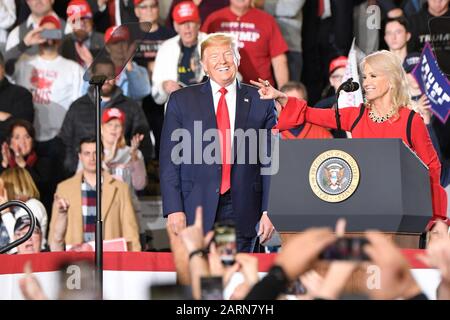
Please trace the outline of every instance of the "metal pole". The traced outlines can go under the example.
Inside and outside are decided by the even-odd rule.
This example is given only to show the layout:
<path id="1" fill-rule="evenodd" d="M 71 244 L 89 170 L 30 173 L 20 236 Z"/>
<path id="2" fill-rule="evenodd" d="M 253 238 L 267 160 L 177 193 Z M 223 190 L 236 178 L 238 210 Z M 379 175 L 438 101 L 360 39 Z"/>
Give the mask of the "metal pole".
<path id="1" fill-rule="evenodd" d="M 95 253 L 96 275 L 96 279 L 97 291 L 99 299 L 103 299 L 103 240 L 101 208 L 101 194 L 102 186 L 101 182 L 102 172 L 102 168 L 101 164 L 102 160 L 101 126 L 101 106 L 100 89 L 104 82 L 104 80 L 93 84 L 95 89 L 94 94 L 96 106 L 96 117 L 95 121 L 96 137 L 96 216 L 95 239 Z"/>

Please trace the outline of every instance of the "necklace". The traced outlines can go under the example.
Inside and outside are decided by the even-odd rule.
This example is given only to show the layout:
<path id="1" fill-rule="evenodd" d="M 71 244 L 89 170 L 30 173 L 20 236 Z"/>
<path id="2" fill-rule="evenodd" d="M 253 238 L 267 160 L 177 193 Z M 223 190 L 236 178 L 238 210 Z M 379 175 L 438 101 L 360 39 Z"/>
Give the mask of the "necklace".
<path id="1" fill-rule="evenodd" d="M 395 113 L 395 109 L 393 108 L 386 114 L 383 116 L 379 116 L 379 115 L 375 113 L 374 109 L 370 104 L 370 110 L 368 114 L 369 118 L 374 122 L 378 123 L 382 123 L 386 121 L 392 117 Z"/>

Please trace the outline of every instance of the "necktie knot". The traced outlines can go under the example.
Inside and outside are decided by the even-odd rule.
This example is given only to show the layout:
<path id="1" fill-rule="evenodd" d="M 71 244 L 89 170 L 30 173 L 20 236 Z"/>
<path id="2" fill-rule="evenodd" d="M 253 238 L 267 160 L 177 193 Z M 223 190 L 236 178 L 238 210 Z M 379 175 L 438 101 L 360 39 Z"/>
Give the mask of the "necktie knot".
<path id="1" fill-rule="evenodd" d="M 223 88 L 220 88 L 219 92 L 223 95 L 224 95 L 228 92 L 226 88 L 225 87 L 221 87 Z"/>

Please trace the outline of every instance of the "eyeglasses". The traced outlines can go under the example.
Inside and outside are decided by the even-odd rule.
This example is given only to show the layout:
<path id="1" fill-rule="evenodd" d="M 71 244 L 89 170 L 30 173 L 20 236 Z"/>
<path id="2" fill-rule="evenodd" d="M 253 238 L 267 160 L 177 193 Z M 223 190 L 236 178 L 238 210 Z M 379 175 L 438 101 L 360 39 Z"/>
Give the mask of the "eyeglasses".
<path id="1" fill-rule="evenodd" d="M 154 9 L 158 8 L 158 4 L 152 4 L 148 5 L 141 5 L 136 7 L 140 9 L 142 10 L 149 9 Z"/>

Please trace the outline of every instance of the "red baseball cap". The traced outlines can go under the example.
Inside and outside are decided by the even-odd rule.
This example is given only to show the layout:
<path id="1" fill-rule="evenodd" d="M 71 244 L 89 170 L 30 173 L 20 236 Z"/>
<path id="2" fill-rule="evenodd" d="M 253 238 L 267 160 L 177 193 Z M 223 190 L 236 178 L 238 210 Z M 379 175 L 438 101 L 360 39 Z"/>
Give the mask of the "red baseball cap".
<path id="1" fill-rule="evenodd" d="M 113 107 L 114 108 L 109 108 L 104 111 L 102 115 L 102 122 L 103 124 L 108 122 L 113 119 L 119 119 L 122 124 L 122 126 L 125 122 L 125 115 L 120 109 Z"/>
<path id="2" fill-rule="evenodd" d="M 68 17 L 77 16 L 81 18 L 92 18 L 93 16 L 91 8 L 89 4 L 86 0 L 71 0 L 68 5 L 67 10 L 66 12 Z"/>
<path id="3" fill-rule="evenodd" d="M 128 28 L 125 26 L 112 26 L 107 29 L 105 33 L 104 39 L 106 43 L 112 43 L 120 41 L 128 41 L 130 38 L 130 34 Z"/>
<path id="4" fill-rule="evenodd" d="M 340 56 L 332 60 L 329 66 L 329 75 L 330 75 L 337 69 L 343 67 L 344 69 L 347 65 L 348 59 L 346 56 Z"/>
<path id="5" fill-rule="evenodd" d="M 60 20 L 56 17 L 52 15 L 48 15 L 48 16 L 43 17 L 39 24 L 39 26 L 43 26 L 44 24 L 49 23 L 53 24 L 57 29 L 61 29 L 61 24 Z"/>
<path id="6" fill-rule="evenodd" d="M 179 24 L 186 22 L 194 21 L 199 23 L 200 21 L 200 17 L 198 9 L 196 5 L 191 1 L 184 1 L 182 2 L 181 2 L 175 6 L 172 12 L 172 16 L 174 21 Z"/>

